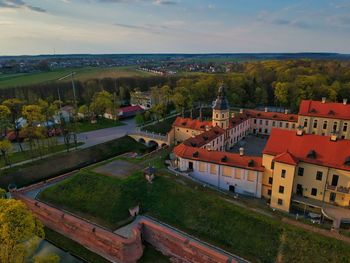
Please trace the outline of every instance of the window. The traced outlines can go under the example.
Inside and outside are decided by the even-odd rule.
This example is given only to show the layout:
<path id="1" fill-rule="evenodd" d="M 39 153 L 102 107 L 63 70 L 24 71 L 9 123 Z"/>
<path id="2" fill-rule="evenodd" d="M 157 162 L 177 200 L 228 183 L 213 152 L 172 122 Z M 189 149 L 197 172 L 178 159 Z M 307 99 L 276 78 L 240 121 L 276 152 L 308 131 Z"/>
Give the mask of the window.
<path id="1" fill-rule="evenodd" d="M 307 127 L 308 122 L 306 118 L 304 121 L 304 127 Z"/>
<path id="2" fill-rule="evenodd" d="M 278 205 L 282 205 L 283 204 L 283 200 L 279 198 L 278 201 Z"/>
<path id="3" fill-rule="evenodd" d="M 279 193 L 283 194 L 284 192 L 284 186 L 279 186 Z"/>
<path id="4" fill-rule="evenodd" d="M 317 171 L 316 176 L 316 180 L 322 181 L 322 177 L 323 173 L 321 171 Z"/>
<path id="5" fill-rule="evenodd" d="M 311 195 L 316 196 L 317 196 L 317 189 L 316 188 L 312 188 L 311 193 Z"/>
<path id="6" fill-rule="evenodd" d="M 224 118 L 224 114 L 222 114 L 222 118 Z"/>
<path id="7" fill-rule="evenodd" d="M 324 121 L 323 125 L 323 129 L 327 129 L 327 121 Z"/>
<path id="8" fill-rule="evenodd" d="M 335 202 L 336 198 L 336 193 L 332 192 L 331 191 L 329 199 L 331 203 L 332 202 Z"/>
<path id="9" fill-rule="evenodd" d="M 289 123 L 286 123 L 285 126 L 288 130 L 289 127 Z"/>
<path id="10" fill-rule="evenodd" d="M 275 164 L 273 160 L 271 163 L 271 167 L 272 171 L 274 168 L 274 164 Z"/>
<path id="11" fill-rule="evenodd" d="M 274 127 L 275 127 L 276 124 L 274 120 L 272 123 L 273 128 Z"/>
<path id="12" fill-rule="evenodd" d="M 337 186 L 338 185 L 338 181 L 339 177 L 338 175 L 333 175 L 331 185 L 333 186 Z"/>
<path id="13" fill-rule="evenodd" d="M 202 172 L 206 172 L 206 163 L 202 162 L 199 162 L 199 171 Z"/>
<path id="14" fill-rule="evenodd" d="M 295 124 L 293 124 L 292 127 L 292 129 L 295 129 Z"/>
<path id="15" fill-rule="evenodd" d="M 255 120 L 254 118 L 254 124 L 258 123 L 257 122 L 256 118 Z"/>
<path id="16" fill-rule="evenodd" d="M 268 183 L 271 184 L 273 183 L 273 178 L 271 177 L 269 177 Z"/>
<path id="17" fill-rule="evenodd" d="M 286 174 L 286 170 L 282 169 L 281 173 L 281 177 L 284 178 L 285 178 Z"/>
<path id="18" fill-rule="evenodd" d="M 318 122 L 319 121 L 315 120 L 314 119 L 313 128 L 317 128 Z"/>
<path id="19" fill-rule="evenodd" d="M 333 126 L 333 130 L 336 131 L 337 129 L 337 122 L 334 122 Z"/>
<path id="20" fill-rule="evenodd" d="M 265 123 L 265 125 L 268 125 L 268 120 L 266 120 Z"/>
<path id="21" fill-rule="evenodd" d="M 271 196 L 272 192 L 271 189 L 268 189 L 267 194 L 269 196 Z"/>
<path id="22" fill-rule="evenodd" d="M 284 123 L 280 122 L 279 123 L 279 127 L 282 127 L 282 124 Z"/>
<path id="23" fill-rule="evenodd" d="M 260 125 L 262 125 L 262 120 L 259 121 Z"/>
<path id="24" fill-rule="evenodd" d="M 249 171 L 247 180 L 251 182 L 254 182 L 255 180 L 255 172 L 253 171 Z"/>
<path id="25" fill-rule="evenodd" d="M 216 114 L 216 118 L 218 118 L 218 114 Z"/>
<path id="26" fill-rule="evenodd" d="M 346 123 L 344 123 L 343 130 L 343 132 L 346 132 L 347 130 L 348 124 Z"/>
<path id="27" fill-rule="evenodd" d="M 227 177 L 231 177 L 232 173 L 232 169 L 231 167 L 223 166 L 222 170 L 222 172 L 223 170 L 222 175 Z"/>
<path id="28" fill-rule="evenodd" d="M 216 173 L 216 165 L 212 164 L 210 166 L 210 173 L 214 175 L 216 175 L 217 171 Z"/>
<path id="29" fill-rule="evenodd" d="M 264 131 L 266 135 L 268 132 L 268 130 L 266 129 Z"/>
<path id="30" fill-rule="evenodd" d="M 241 179 L 241 174 L 242 170 L 240 169 L 236 169 L 235 172 L 235 179 Z"/>
<path id="31" fill-rule="evenodd" d="M 304 172 L 304 168 L 303 167 L 299 167 L 298 170 L 298 176 L 303 176 Z"/>

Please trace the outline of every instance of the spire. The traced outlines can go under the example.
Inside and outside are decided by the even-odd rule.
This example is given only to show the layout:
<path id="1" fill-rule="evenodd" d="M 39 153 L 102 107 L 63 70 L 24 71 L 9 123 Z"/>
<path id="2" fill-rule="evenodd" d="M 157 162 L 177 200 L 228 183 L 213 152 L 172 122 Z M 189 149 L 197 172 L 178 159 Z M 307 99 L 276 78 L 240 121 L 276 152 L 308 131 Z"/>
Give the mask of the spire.
<path id="1" fill-rule="evenodd" d="M 213 109 L 218 110 L 228 110 L 229 108 L 228 99 L 227 101 L 226 95 L 226 91 L 224 85 L 221 85 L 218 90 L 218 95 L 217 99 L 216 99 L 214 104 Z"/>

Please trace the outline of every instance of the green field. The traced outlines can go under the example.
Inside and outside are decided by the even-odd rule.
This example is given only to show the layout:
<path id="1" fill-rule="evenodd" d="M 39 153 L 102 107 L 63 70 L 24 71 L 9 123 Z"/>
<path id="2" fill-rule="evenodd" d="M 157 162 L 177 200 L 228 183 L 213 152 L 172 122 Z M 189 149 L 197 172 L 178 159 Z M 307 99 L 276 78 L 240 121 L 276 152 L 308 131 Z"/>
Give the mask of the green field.
<path id="1" fill-rule="evenodd" d="M 234 205 L 223 198 L 220 194 L 181 177 L 177 177 L 160 169 L 153 184 L 147 184 L 141 172 L 136 172 L 127 178 L 120 179 L 95 173 L 89 170 L 84 170 L 75 176 L 43 191 L 40 196 L 41 199 L 95 221 L 113 230 L 129 216 L 127 209 L 141 202 L 142 214 L 149 215 L 220 247 L 254 262 L 275 262 L 277 257 L 282 259 L 282 262 L 350 262 L 350 246 L 343 242 L 299 229 L 282 223 L 278 220 L 248 210 Z M 147 165 L 147 159 L 138 162 Z M 159 157 L 158 164 L 162 161 Z"/>
<path id="2" fill-rule="evenodd" d="M 139 71 L 134 67 L 122 67 L 100 68 L 88 67 L 86 68 L 62 69 L 48 72 L 32 73 L 10 74 L 0 74 L 0 88 L 14 87 L 39 84 L 47 82 L 56 81 L 60 78 L 72 72 L 77 72 L 73 79 L 77 80 L 98 79 L 108 78 L 131 77 L 140 77 L 149 76 L 153 75 L 150 73 Z M 63 81 L 70 81 L 70 78 L 68 78 Z"/>
<path id="3" fill-rule="evenodd" d="M 90 121 L 78 122 L 77 123 L 77 128 L 76 132 L 79 133 L 91 131 L 95 130 L 109 128 L 123 125 L 125 124 L 119 121 L 116 121 L 103 118 L 99 118 L 96 123 L 91 123 Z"/>

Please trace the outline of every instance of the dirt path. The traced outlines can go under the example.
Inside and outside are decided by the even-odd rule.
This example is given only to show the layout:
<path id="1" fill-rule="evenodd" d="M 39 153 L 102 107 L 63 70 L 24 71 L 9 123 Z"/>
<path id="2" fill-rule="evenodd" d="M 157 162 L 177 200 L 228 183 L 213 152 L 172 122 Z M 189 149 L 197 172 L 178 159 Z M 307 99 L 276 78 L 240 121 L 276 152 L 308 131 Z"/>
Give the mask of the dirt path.
<path id="1" fill-rule="evenodd" d="M 350 244 L 350 238 L 340 234 L 334 231 L 331 231 L 323 229 L 309 225 L 287 218 L 283 217 L 285 218 L 282 218 L 282 222 L 295 226 L 299 227 L 305 230 L 320 234 L 327 237 L 335 238 L 335 239 L 343 241 L 349 244 Z"/>

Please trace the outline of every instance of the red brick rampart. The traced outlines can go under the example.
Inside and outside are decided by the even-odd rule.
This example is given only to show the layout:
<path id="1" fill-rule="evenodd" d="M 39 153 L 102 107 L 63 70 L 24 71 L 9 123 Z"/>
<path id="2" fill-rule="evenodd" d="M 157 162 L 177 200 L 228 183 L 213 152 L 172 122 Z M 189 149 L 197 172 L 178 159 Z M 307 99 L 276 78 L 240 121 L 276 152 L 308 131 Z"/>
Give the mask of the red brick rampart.
<path id="1" fill-rule="evenodd" d="M 207 246 L 200 241 L 191 239 L 175 230 L 157 223 L 152 220 L 143 219 L 139 221 L 142 226 L 142 235 L 144 240 L 149 243 L 164 254 L 172 258 L 174 262 L 207 263 L 237 263 L 237 260 L 227 254 Z"/>
<path id="2" fill-rule="evenodd" d="M 43 224 L 52 229 L 77 242 L 92 251 L 100 255 L 113 262 L 132 263 L 136 263 L 143 253 L 143 247 L 141 237 L 140 227 L 138 226 L 133 229 L 133 233 L 131 238 L 127 239 L 99 226 L 93 224 L 84 220 L 42 203 L 15 192 L 11 195 L 24 202 L 28 207 Z"/>

